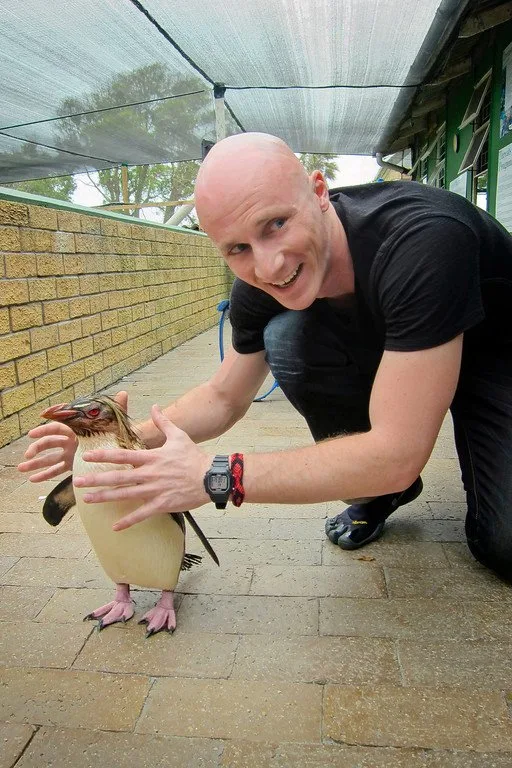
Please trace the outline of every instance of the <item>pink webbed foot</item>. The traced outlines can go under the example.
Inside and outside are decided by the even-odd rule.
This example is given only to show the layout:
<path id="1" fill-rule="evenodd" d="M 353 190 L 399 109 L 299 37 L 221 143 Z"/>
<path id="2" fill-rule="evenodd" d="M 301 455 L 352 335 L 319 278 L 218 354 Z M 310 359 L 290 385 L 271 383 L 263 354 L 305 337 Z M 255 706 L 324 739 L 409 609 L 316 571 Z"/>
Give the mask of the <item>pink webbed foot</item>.
<path id="1" fill-rule="evenodd" d="M 176 619 L 173 600 L 173 592 L 163 591 L 160 599 L 155 606 L 144 615 L 138 623 L 147 623 L 146 639 L 147 638 L 163 629 L 173 633 L 176 627 Z"/>
<path id="2" fill-rule="evenodd" d="M 98 631 L 116 622 L 125 622 L 132 618 L 134 611 L 133 602 L 131 599 L 129 585 L 117 585 L 116 594 L 114 600 L 109 603 L 98 608 L 86 616 L 83 620 L 92 619 L 99 619 L 97 627 Z"/>

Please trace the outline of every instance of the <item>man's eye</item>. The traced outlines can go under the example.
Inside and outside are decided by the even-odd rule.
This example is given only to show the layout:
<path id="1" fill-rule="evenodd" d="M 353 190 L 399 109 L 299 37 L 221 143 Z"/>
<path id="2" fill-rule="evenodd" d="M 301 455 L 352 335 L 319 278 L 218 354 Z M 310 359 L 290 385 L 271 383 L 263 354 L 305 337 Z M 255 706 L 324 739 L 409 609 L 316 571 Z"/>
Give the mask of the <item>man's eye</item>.
<path id="1" fill-rule="evenodd" d="M 237 244 L 230 249 L 229 252 L 230 255 L 235 255 L 241 253 L 246 250 L 248 248 L 247 244 L 239 243 L 241 244 Z"/>
<path id="2" fill-rule="evenodd" d="M 278 229 L 280 229 L 285 225 L 286 221 L 286 219 L 284 218 L 278 218 L 273 221 L 273 225 Z"/>

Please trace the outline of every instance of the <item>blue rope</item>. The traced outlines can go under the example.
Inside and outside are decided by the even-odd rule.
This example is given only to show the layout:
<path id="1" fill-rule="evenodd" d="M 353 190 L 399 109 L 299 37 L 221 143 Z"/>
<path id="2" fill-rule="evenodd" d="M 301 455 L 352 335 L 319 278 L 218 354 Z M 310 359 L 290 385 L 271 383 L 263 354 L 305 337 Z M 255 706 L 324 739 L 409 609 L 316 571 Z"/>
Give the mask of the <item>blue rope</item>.
<path id="1" fill-rule="evenodd" d="M 221 362 L 224 360 L 224 350 L 223 333 L 224 325 L 229 308 L 229 300 L 223 300 L 217 305 L 217 309 L 221 314 L 219 320 L 219 326 L 218 330 L 219 336 L 219 349 Z M 278 383 L 275 379 L 272 387 L 265 393 L 259 397 L 255 398 L 253 402 L 261 402 L 279 386 Z"/>

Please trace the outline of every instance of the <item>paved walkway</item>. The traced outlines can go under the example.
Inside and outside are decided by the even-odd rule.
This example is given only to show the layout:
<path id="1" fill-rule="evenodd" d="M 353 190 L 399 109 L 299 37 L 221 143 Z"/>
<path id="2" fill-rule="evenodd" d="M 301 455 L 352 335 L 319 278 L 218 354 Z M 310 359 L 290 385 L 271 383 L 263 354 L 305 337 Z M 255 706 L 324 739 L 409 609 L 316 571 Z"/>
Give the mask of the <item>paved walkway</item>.
<path id="1" fill-rule="evenodd" d="M 393 516 L 383 538 L 361 552 L 344 553 L 324 538 L 324 518 L 339 510 L 339 504 L 244 506 L 221 513 L 209 505 L 196 514 L 220 555 L 220 569 L 207 563 L 181 576 L 177 632 L 144 639 L 144 629 L 134 621 L 99 632 L 81 617 L 112 597 L 112 587 L 96 563 L 78 519 L 72 516 L 55 531 L 42 520 L 40 497 L 54 484 L 31 485 L 13 469 L 28 442 L 26 437 L 0 451 L 1 512 L 0 517 L 0 666 L 0 768 L 72 767 L 231 768 L 508 768 L 512 765 L 512 589 L 472 561 L 463 539 L 464 508 L 450 426 L 447 422 L 424 474 L 425 490 L 419 499 Z M 153 401 L 164 403 L 207 377 L 217 363 L 216 333 L 213 329 L 126 378 L 134 417 L 146 416 Z M 216 442 L 216 450 L 277 450 L 310 442 L 306 427 L 277 390 L 264 402 L 252 406 L 245 420 Z M 136 592 L 137 617 L 155 601 L 153 593 Z M 201 544 L 190 534 L 189 551 L 201 551 Z"/>

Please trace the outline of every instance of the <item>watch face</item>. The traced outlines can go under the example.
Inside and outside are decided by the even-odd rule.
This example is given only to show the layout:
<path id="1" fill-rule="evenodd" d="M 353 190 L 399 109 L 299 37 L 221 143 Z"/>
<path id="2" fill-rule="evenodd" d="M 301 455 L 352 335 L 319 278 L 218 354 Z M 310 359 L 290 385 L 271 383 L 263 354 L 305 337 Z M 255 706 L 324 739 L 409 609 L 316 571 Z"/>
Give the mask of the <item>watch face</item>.
<path id="1" fill-rule="evenodd" d="M 209 485 L 212 492 L 224 492 L 228 490 L 229 486 L 229 479 L 226 474 L 222 473 L 216 473 L 210 475 L 209 480 Z"/>

